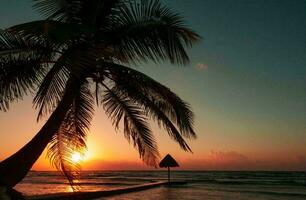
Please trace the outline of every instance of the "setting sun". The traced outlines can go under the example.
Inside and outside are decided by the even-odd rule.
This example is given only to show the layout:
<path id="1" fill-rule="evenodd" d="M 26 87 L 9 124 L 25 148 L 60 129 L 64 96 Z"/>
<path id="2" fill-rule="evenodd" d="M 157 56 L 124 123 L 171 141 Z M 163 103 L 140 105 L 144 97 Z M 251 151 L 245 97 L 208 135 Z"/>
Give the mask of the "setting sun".
<path id="1" fill-rule="evenodd" d="M 73 162 L 80 162 L 82 159 L 82 157 L 80 153 L 76 152 L 74 153 L 73 153 L 71 158 Z"/>

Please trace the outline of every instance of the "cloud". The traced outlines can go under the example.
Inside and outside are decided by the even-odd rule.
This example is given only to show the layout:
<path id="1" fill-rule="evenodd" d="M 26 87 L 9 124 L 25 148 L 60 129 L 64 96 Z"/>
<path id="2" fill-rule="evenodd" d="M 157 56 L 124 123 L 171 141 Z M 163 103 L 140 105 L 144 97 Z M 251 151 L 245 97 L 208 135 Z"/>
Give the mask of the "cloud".
<path id="1" fill-rule="evenodd" d="M 248 161 L 249 159 L 245 156 L 244 155 L 234 151 L 223 152 L 221 151 L 211 151 L 209 155 L 209 159 L 212 160 L 225 162 L 232 161 Z"/>
<path id="2" fill-rule="evenodd" d="M 203 63 L 197 63 L 195 66 L 197 70 L 202 71 L 206 71 L 208 69 L 208 65 Z"/>
<path id="3" fill-rule="evenodd" d="M 194 159 L 186 160 L 181 163 L 181 165 L 183 169 L 194 170 L 249 170 L 253 168 L 253 162 L 247 157 L 246 156 L 235 151 L 211 151 L 208 156 L 206 156 L 200 159 Z"/>
<path id="4" fill-rule="evenodd" d="M 306 155 L 297 155 L 299 156 L 292 155 L 284 156 L 281 158 L 272 158 L 274 157 L 266 158 L 261 158 L 257 159 L 247 156 L 235 151 L 211 151 L 208 155 L 199 159 L 195 159 L 185 160 L 180 163 L 181 169 L 194 170 L 280 170 L 284 171 L 288 170 L 297 171 L 306 171 Z"/>
<path id="5" fill-rule="evenodd" d="M 238 168 L 243 169 L 249 169 L 252 164 L 252 161 L 244 155 L 234 151 L 229 151 L 225 152 L 221 151 L 211 151 L 208 157 L 208 161 L 216 168 L 223 168 L 229 170 L 233 170 Z"/>

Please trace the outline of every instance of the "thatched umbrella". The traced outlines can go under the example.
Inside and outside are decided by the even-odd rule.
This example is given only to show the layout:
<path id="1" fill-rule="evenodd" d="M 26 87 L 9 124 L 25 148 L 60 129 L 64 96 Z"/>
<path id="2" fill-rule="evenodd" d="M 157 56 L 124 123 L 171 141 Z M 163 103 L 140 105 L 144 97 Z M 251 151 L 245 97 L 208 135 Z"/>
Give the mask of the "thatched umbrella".
<path id="1" fill-rule="evenodd" d="M 165 168 L 167 167 L 168 169 L 168 181 L 170 184 L 170 167 L 179 167 L 179 165 L 178 164 L 170 154 L 167 154 L 164 158 L 159 164 L 160 167 Z"/>

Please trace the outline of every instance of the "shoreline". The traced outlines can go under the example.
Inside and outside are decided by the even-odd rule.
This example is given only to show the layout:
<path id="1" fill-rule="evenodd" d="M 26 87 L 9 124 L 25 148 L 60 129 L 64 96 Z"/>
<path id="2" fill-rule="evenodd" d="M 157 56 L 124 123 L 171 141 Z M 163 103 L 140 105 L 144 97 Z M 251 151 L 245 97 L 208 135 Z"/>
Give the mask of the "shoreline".
<path id="1" fill-rule="evenodd" d="M 99 191 L 85 192 L 77 192 L 57 193 L 40 195 L 30 196 L 25 196 L 25 200 L 86 200 L 93 199 L 102 197 L 106 197 L 116 195 L 123 194 L 145 190 L 169 184 L 168 181 L 160 181 L 158 182 L 150 183 L 139 185 L 108 190 Z M 171 185 L 178 185 L 185 184 L 188 182 L 180 181 L 174 181 L 176 182 L 171 182 Z"/>

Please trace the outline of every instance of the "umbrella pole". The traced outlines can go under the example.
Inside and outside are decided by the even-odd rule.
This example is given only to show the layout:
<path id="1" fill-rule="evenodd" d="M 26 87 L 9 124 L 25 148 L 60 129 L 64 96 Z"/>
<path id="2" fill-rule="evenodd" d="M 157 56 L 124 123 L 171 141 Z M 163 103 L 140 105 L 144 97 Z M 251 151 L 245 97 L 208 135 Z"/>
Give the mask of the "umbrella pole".
<path id="1" fill-rule="evenodd" d="M 168 183 L 170 183 L 170 167 L 168 167 Z"/>

